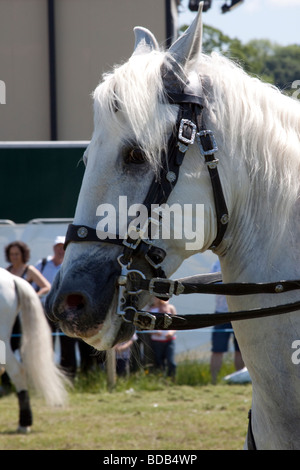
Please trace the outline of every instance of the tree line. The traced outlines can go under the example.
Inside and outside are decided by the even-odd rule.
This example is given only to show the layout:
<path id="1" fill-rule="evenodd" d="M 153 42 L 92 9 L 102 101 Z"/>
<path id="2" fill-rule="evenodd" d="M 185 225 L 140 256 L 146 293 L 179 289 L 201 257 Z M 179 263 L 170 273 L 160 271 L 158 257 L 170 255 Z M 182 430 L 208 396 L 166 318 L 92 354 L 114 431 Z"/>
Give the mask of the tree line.
<path id="1" fill-rule="evenodd" d="M 273 84 L 291 96 L 295 91 L 295 82 L 300 79 L 300 45 L 296 44 L 283 46 L 266 39 L 256 39 L 243 44 L 239 39 L 230 37 L 218 29 L 204 24 L 203 39 L 203 52 L 208 54 L 214 51 L 219 52 L 237 62 L 250 74 L 258 77 L 265 81 Z M 187 26 L 183 26 L 180 30 L 184 31 Z M 294 82 L 294 88 L 291 86 Z"/>

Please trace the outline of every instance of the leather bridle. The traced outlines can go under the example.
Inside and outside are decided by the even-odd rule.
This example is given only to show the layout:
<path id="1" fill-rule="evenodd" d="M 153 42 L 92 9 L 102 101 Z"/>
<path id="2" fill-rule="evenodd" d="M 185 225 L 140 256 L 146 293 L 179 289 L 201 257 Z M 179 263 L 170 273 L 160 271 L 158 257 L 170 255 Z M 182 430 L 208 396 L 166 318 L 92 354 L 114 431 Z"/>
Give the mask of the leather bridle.
<path id="1" fill-rule="evenodd" d="M 158 224 L 151 215 L 151 205 L 156 204 L 161 205 L 166 203 L 178 180 L 180 168 L 190 145 L 196 143 L 207 167 L 212 185 L 217 225 L 217 234 L 209 249 L 216 249 L 223 239 L 229 220 L 228 212 L 218 171 L 218 160 L 214 157 L 218 149 L 213 133 L 206 128 L 203 118 L 203 98 L 192 93 L 187 83 L 178 78 L 178 66 L 175 61 L 170 68 L 161 68 L 166 98 L 169 103 L 178 105 L 179 109 L 176 124 L 169 139 L 167 151 L 162 153 L 162 161 L 159 175 L 154 177 L 143 204 L 148 208 L 148 219 L 142 229 L 130 231 L 125 240 L 116 234 L 116 238 L 99 239 L 96 229 L 83 225 L 69 225 L 66 237 L 65 249 L 70 242 L 92 242 L 111 243 L 123 247 L 123 253 L 117 258 L 121 268 L 121 273 L 118 279 L 119 296 L 117 314 L 121 316 L 125 322 L 133 323 L 137 329 L 151 330 L 156 329 L 173 329 L 180 330 L 201 328 L 238 320 L 250 319 L 285 313 L 300 309 L 300 302 L 290 303 L 273 307 L 254 309 L 236 312 L 174 316 L 163 313 L 152 313 L 140 310 L 137 306 L 137 295 L 144 291 L 161 298 L 167 299 L 174 295 L 194 293 L 233 295 L 248 295 L 258 293 L 278 294 L 300 288 L 300 280 L 255 284 L 243 283 L 219 284 L 222 280 L 221 273 L 200 275 L 176 280 L 167 279 L 162 266 L 166 254 L 164 250 L 154 245 L 152 240 L 143 236 L 151 224 Z M 155 277 L 148 279 L 140 270 L 130 269 L 134 256 L 143 256 L 153 271 Z"/>

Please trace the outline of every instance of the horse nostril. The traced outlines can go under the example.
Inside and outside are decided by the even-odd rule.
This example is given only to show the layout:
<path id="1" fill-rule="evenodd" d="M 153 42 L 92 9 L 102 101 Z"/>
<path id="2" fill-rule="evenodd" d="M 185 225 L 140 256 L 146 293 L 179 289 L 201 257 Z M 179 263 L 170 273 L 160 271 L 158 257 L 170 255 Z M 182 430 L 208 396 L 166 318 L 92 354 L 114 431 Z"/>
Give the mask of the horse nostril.
<path id="1" fill-rule="evenodd" d="M 69 295 L 68 295 L 65 301 L 65 306 L 68 308 L 80 308 L 84 307 L 84 297 L 80 294 L 71 294 Z"/>

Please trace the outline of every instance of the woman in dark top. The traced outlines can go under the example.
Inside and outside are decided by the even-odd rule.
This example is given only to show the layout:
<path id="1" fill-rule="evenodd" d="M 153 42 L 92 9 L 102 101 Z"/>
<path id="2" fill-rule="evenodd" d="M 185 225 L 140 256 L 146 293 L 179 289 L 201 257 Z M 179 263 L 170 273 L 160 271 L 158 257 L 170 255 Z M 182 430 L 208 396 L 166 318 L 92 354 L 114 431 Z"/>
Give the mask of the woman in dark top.
<path id="1" fill-rule="evenodd" d="M 37 294 L 40 297 L 47 294 L 49 292 L 51 285 L 43 275 L 32 265 L 28 264 L 30 256 L 30 249 L 23 241 L 14 241 L 5 247 L 6 260 L 11 264 L 6 269 L 13 274 L 26 280 L 30 283 L 35 282 L 38 286 L 40 288 Z M 12 336 L 11 342 L 12 350 L 20 349 L 20 338 Z M 21 333 L 19 317 L 17 317 L 12 333 L 14 335 L 18 335 Z"/>
<path id="2" fill-rule="evenodd" d="M 23 278 L 30 283 L 35 283 L 40 288 L 37 294 L 40 298 L 45 295 L 49 292 L 51 285 L 43 275 L 32 265 L 28 264 L 30 256 L 30 251 L 28 246 L 24 242 L 20 241 L 15 241 L 6 246 L 5 251 L 6 259 L 10 264 L 6 269 L 15 275 Z"/>

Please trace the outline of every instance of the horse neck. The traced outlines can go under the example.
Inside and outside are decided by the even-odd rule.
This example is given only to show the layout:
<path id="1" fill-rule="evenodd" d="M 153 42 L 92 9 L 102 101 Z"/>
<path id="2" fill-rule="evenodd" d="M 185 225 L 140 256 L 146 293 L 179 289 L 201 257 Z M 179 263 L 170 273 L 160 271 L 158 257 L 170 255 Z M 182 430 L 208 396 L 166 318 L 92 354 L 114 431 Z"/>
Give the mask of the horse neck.
<path id="1" fill-rule="evenodd" d="M 292 244 L 292 240 L 285 239 L 276 251 L 272 252 L 270 249 L 270 243 L 267 237 L 267 229 L 265 241 L 261 237 L 257 237 L 257 240 L 253 240 L 253 244 L 245 250 L 242 244 L 238 246 L 233 243 L 225 256 L 221 257 L 221 261 L 223 277 L 224 282 L 274 282 L 282 280 L 296 279 L 300 279 L 300 261 L 298 252 L 294 248 Z"/>
<path id="2" fill-rule="evenodd" d="M 238 280 L 248 282 L 259 282 L 276 281 L 282 279 L 295 279 L 300 278 L 300 259 L 298 245 L 299 224 L 300 216 L 298 207 L 294 207 L 290 217 L 291 221 L 282 222 L 274 209 L 264 206 L 263 201 L 259 202 L 259 194 L 254 195 L 258 200 L 253 203 L 256 209 L 253 214 L 249 198 L 240 197 L 238 202 L 232 211 L 228 229 L 224 242 L 225 246 L 224 255 L 224 274 L 228 282 L 233 282 Z"/>
<path id="3" fill-rule="evenodd" d="M 300 258 L 298 246 L 298 235 L 300 231 L 300 206 L 297 201 L 288 208 L 289 213 L 284 219 L 283 215 L 286 204 L 283 197 L 282 208 L 275 201 L 273 206 L 266 203 L 258 187 L 252 186 L 246 182 L 244 188 L 234 194 L 235 203 L 231 204 L 229 225 L 224 241 L 225 247 L 223 261 L 224 279 L 228 282 L 268 282 L 289 279 L 300 279 Z"/>
<path id="4" fill-rule="evenodd" d="M 212 57 L 203 65 L 209 79 L 203 79 L 208 103 L 205 119 L 208 127 L 214 131 L 219 148 L 219 172 L 228 205 L 230 219 L 221 253 L 225 253 L 224 273 L 228 280 L 239 279 L 265 281 L 283 275 L 300 275 L 297 240 L 300 229 L 299 199 L 300 147 L 300 107 L 298 103 L 284 96 L 270 86 L 250 77 L 226 59 Z"/>

